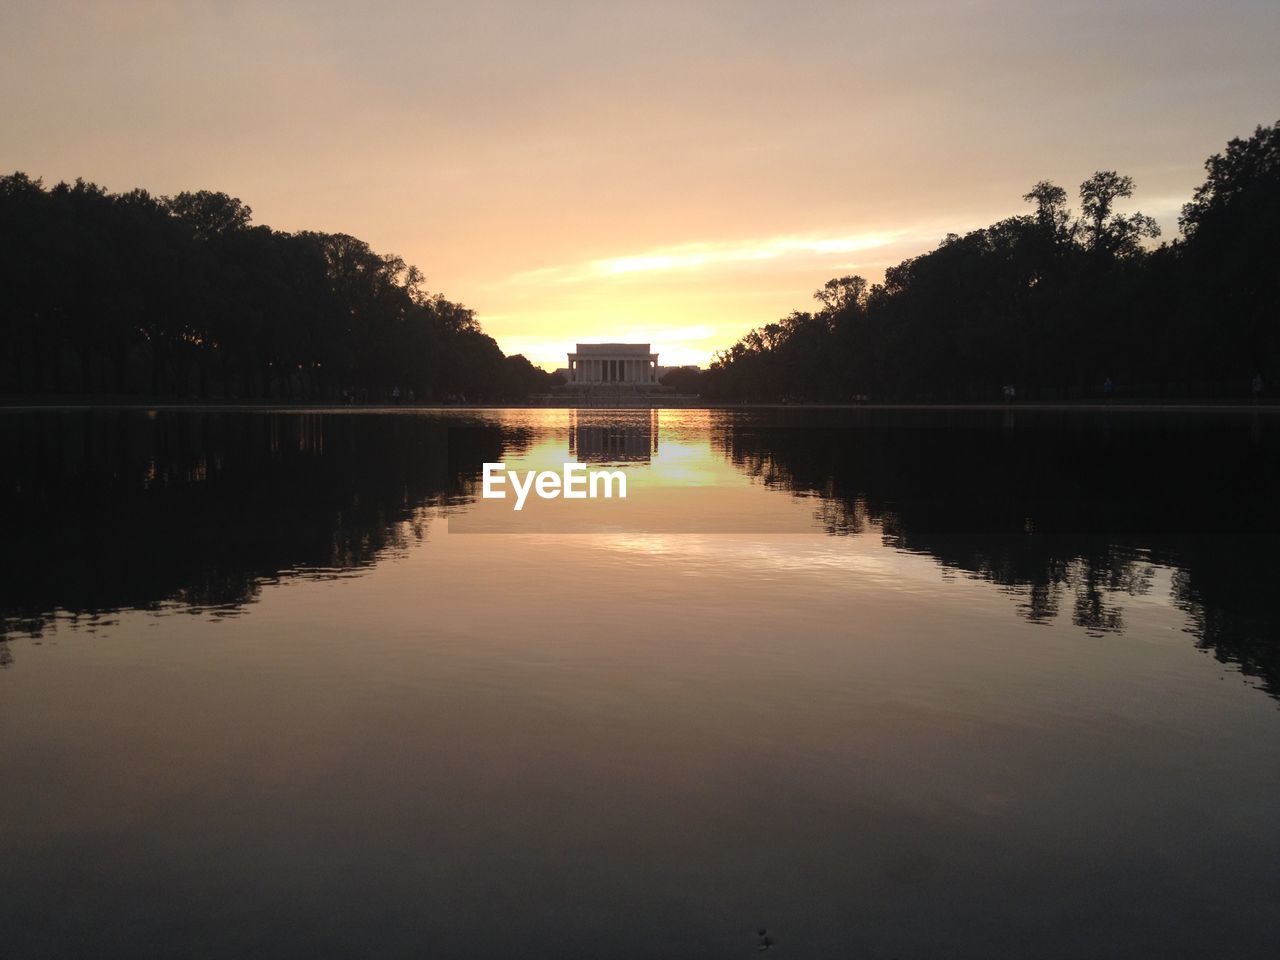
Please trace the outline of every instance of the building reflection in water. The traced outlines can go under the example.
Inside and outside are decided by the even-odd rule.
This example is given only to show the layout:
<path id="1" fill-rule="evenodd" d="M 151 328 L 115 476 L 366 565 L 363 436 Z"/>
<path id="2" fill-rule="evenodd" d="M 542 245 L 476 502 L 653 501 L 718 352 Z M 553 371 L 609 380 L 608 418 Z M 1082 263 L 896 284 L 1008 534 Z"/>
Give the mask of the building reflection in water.
<path id="1" fill-rule="evenodd" d="M 1054 417 L 1021 411 L 970 418 L 956 412 L 794 411 L 666 411 L 663 475 L 686 481 L 681 453 L 701 448 L 735 474 L 812 506 L 813 528 L 835 536 L 874 528 L 889 548 L 932 556 L 941 566 L 1022 594 L 1021 615 L 1037 623 L 1064 613 L 1090 633 L 1123 633 L 1125 599 L 1149 594 L 1157 566 L 1172 572 L 1171 602 L 1185 612 L 1197 643 L 1280 697 L 1280 615 L 1265 582 L 1276 556 L 1273 531 L 1279 528 L 1280 418 Z M 226 615 L 255 600 L 263 583 L 298 576 L 329 577 L 371 565 L 426 535 L 426 519 L 475 500 L 482 463 L 518 459 L 540 444 L 557 461 L 567 451 L 578 462 L 657 467 L 660 413 L 652 410 L 578 410 L 442 416 L 135 411 L 13 413 L 0 417 L 0 517 L 6 540 L 0 555 L 0 667 L 12 660 L 5 637 L 38 636 L 58 619 L 91 627 L 116 611 L 177 607 Z"/>
<path id="2" fill-rule="evenodd" d="M 631 411 L 599 411 L 574 409 L 569 411 L 568 449 L 571 458 L 583 463 L 648 463 L 657 452 L 659 433 L 658 425 L 659 411 L 655 409 Z"/>

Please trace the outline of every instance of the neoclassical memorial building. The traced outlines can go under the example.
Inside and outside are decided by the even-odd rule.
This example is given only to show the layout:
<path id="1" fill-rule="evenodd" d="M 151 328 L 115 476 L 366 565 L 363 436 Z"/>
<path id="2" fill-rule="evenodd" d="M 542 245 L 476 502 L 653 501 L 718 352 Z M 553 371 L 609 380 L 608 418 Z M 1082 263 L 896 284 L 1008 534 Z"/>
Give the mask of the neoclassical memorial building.
<path id="1" fill-rule="evenodd" d="M 579 343 L 575 352 L 568 353 L 568 383 L 571 388 L 608 384 L 639 386 L 651 385 L 656 387 L 658 379 L 658 354 L 650 351 L 650 344 L 629 344 L 621 343 L 587 344 Z"/>

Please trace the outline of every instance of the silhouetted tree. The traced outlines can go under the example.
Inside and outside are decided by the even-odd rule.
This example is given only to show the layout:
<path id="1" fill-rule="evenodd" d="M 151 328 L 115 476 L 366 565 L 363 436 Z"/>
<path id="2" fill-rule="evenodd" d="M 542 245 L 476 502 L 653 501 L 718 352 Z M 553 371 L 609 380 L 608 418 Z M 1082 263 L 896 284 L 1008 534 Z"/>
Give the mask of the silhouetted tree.
<path id="1" fill-rule="evenodd" d="M 719 352 L 701 384 L 704 396 L 725 400 L 997 400 L 1003 384 L 1014 383 L 1019 397 L 1054 400 L 1100 395 L 1108 378 L 1123 396 L 1244 396 L 1255 372 L 1269 381 L 1280 380 L 1280 191 L 1280 127 L 1258 128 L 1251 140 L 1235 140 L 1206 163 L 1208 178 L 1183 210 L 1181 241 L 1151 249 L 1159 226 L 1146 214 L 1119 212 L 1116 204 L 1134 195 L 1134 180 L 1114 171 L 1099 171 L 1080 184 L 1080 216 L 1073 217 L 1066 190 L 1050 181 L 1038 181 L 1023 197 L 1035 210 L 965 234 L 946 236 L 936 249 L 886 269 L 884 282 L 870 287 L 856 275 L 831 279 L 814 294 L 823 307 L 818 314 L 796 313 L 746 334 L 738 343 Z"/>
<path id="2" fill-rule="evenodd" d="M 1082 232 L 1089 250 L 1114 256 L 1134 255 L 1141 250 L 1140 241 L 1145 238 L 1157 238 L 1160 232 L 1153 218 L 1137 213 L 1127 216 L 1114 212 L 1115 200 L 1131 197 L 1134 190 L 1134 180 L 1128 176 L 1121 176 L 1113 171 L 1100 171 L 1082 183 L 1080 189 L 1082 212 Z"/>
<path id="3" fill-rule="evenodd" d="M 696 367 L 677 367 L 666 372 L 660 380 L 660 384 L 673 388 L 677 393 L 696 395 L 700 393 L 703 371 Z"/>
<path id="4" fill-rule="evenodd" d="M 422 400 L 448 398 L 516 400 L 555 384 L 554 378 L 520 359 L 505 358 L 470 310 L 426 289 L 422 272 L 395 256 L 376 253 L 363 241 L 345 234 L 285 233 L 252 223 L 251 208 L 225 193 L 201 190 L 159 199 L 140 189 L 116 195 L 84 180 L 45 189 L 41 181 L 19 173 L 0 179 L 0 335 L 8 348 L 0 372 L 0 391 L 30 393 L 131 394 L 337 400 L 345 396 L 386 401 L 396 386 Z"/>

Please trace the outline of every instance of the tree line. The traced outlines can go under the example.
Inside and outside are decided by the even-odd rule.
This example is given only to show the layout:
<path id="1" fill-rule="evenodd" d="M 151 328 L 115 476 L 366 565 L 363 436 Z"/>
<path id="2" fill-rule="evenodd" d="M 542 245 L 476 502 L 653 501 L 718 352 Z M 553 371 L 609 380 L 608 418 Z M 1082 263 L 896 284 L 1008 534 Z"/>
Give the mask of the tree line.
<path id="1" fill-rule="evenodd" d="M 1134 179 L 1109 170 L 1096 173 L 1080 184 L 1078 213 L 1069 208 L 1066 189 L 1044 180 L 1023 196 L 1031 210 L 962 236 L 949 234 L 936 249 L 887 269 L 883 283 L 869 284 L 860 275 L 832 279 L 814 294 L 820 305 L 753 330 L 731 347 L 718 353 L 709 369 L 676 385 L 710 399 L 730 401 L 987 401 L 1005 396 L 1011 387 L 1018 399 L 1067 400 L 1109 395 L 1144 397 L 1241 397 L 1280 377 L 1280 123 L 1231 142 L 1205 163 L 1207 176 L 1181 212 L 1179 238 L 1153 247 L 1160 230 L 1152 217 L 1116 209 L 1135 192 Z"/>
<path id="2" fill-rule="evenodd" d="M 27 394 L 131 395 L 331 401 L 409 399 L 517 400 L 558 381 L 520 356 L 506 357 L 467 307 L 426 291 L 422 272 L 397 256 L 376 253 L 366 242 L 345 234 L 280 231 L 251 223 L 251 208 L 225 193 L 202 190 L 159 198 L 140 188 L 119 194 L 80 180 L 46 189 L 40 180 L 18 173 L 0 178 L 0 343 L 0 392 Z"/>

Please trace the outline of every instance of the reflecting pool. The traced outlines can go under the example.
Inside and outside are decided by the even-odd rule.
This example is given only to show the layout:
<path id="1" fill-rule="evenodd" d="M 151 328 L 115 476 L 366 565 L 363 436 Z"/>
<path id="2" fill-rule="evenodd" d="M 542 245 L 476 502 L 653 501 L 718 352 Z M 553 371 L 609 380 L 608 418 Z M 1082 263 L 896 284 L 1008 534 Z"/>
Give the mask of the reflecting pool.
<path id="1" fill-rule="evenodd" d="M 1273 957 L 1280 927 L 1280 609 L 1272 592 L 1280 526 L 1280 416 L 1259 412 L 792 410 L 128 410 L 0 412 L 0 772 L 0 955 L 7 957 L 731 957 L 757 954 L 763 928 L 779 957 Z M 484 462 L 529 470 L 577 461 L 625 473 L 627 500 L 532 501 L 526 510 L 479 497 Z"/>

